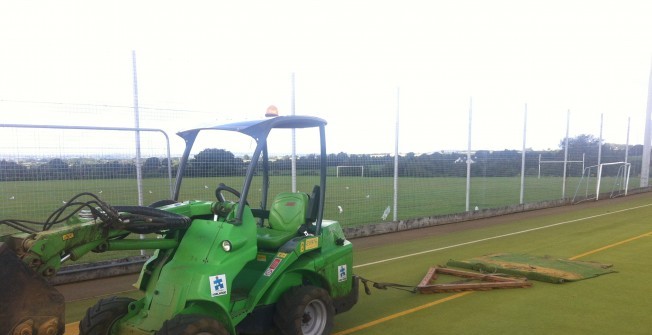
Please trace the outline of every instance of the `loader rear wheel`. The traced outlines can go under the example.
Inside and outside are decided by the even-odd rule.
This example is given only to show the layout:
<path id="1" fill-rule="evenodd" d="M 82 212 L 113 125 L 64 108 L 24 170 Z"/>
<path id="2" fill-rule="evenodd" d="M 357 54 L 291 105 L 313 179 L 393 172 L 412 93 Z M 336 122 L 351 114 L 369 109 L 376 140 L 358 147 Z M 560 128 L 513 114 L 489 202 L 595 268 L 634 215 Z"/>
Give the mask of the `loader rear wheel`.
<path id="1" fill-rule="evenodd" d="M 229 333 L 223 325 L 219 321 L 202 315 L 184 314 L 180 314 L 169 320 L 165 321 L 161 329 L 155 335 L 229 335 Z"/>
<path id="2" fill-rule="evenodd" d="M 79 324 L 80 335 L 107 335 L 111 333 L 111 329 L 117 320 L 118 320 L 127 314 L 129 304 L 134 301 L 134 299 L 123 297 L 109 297 L 111 298 L 102 299 L 95 304 L 95 305 L 88 309 L 84 317 Z"/>
<path id="3" fill-rule="evenodd" d="M 335 311 L 332 300 L 327 291 L 322 288 L 313 286 L 302 286 L 293 288 L 284 294 L 276 305 L 276 311 L 274 320 L 281 333 L 285 335 L 313 335 L 330 334 L 333 327 Z"/>

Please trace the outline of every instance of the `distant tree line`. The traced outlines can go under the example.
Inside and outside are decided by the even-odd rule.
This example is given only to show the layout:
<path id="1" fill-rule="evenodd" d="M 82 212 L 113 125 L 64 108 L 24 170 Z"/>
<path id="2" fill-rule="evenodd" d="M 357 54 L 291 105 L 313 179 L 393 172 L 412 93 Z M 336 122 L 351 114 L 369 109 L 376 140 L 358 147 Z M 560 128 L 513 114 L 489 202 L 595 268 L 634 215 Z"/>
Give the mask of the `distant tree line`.
<path id="1" fill-rule="evenodd" d="M 63 180 L 136 178 L 136 167 L 133 160 L 114 160 L 104 161 L 88 159 L 84 160 L 75 159 L 69 160 L 55 158 L 47 161 L 18 162 L 0 159 L 0 181 Z M 426 154 L 409 153 L 399 157 L 398 172 L 399 177 L 466 177 L 467 156 L 465 152 L 435 152 Z M 232 153 L 223 149 L 212 148 L 203 150 L 189 160 L 185 176 L 190 177 L 207 177 L 240 176 L 245 174 L 249 156 L 237 157 Z M 471 176 L 476 177 L 515 177 L 521 174 L 522 152 L 515 150 L 492 151 L 480 150 L 471 155 Z M 590 135 L 580 135 L 568 140 L 568 161 L 579 161 L 584 159 L 584 167 L 596 165 L 600 154 L 602 163 L 624 161 L 625 157 L 625 145 L 603 144 L 600 153 L 598 144 L 600 140 Z M 390 177 L 394 175 L 394 157 L 390 155 L 350 154 L 342 153 L 328 155 L 328 165 L 333 174 L 336 166 L 364 166 L 364 177 Z M 557 150 L 535 151 L 527 151 L 525 161 L 526 175 L 563 176 L 563 163 L 546 163 L 539 165 L 539 156 L 543 162 L 564 161 L 566 139 L 562 139 Z M 166 177 L 168 173 L 168 160 L 155 157 L 144 159 L 141 170 L 144 178 Z M 319 163 L 319 156 L 314 154 L 298 157 L 296 161 L 297 173 L 301 175 L 313 175 L 318 173 Z M 291 168 L 291 157 L 285 156 L 272 159 L 269 166 L 273 175 L 289 175 Z M 639 175 L 643 150 L 643 145 L 629 146 L 628 161 L 632 163 L 631 176 Z M 572 163 L 567 165 L 567 176 L 582 176 L 582 163 Z M 360 169 L 342 169 L 339 176 L 360 176 Z M 608 176 L 617 174 L 617 167 L 608 167 L 602 172 Z M 172 171 L 175 175 L 178 161 L 172 163 Z"/>

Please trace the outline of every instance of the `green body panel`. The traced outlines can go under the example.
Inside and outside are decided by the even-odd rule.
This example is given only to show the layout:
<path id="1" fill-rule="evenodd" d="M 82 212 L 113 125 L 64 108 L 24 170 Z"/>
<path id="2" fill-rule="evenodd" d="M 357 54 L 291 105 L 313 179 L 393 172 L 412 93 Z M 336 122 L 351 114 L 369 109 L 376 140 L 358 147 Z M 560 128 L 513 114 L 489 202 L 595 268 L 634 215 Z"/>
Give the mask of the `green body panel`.
<path id="1" fill-rule="evenodd" d="M 144 265 L 138 284 L 139 288 L 145 292 L 145 296 L 134 304 L 127 316 L 121 320 L 116 334 L 145 334 L 159 330 L 164 321 L 180 313 L 202 314 L 219 319 L 231 333 L 235 334 L 235 327 L 258 307 L 276 303 L 282 294 L 293 287 L 308 284 L 319 286 L 328 290 L 333 298 L 343 297 L 352 291 L 352 245 L 345 239 L 339 223 L 332 221 L 324 221 L 321 237 L 296 235 L 275 252 L 258 248 L 256 220 L 249 209 L 245 209 L 243 223 L 238 226 L 228 222 L 231 215 L 217 220 L 205 218 L 211 216 L 211 205 L 199 202 L 189 202 L 172 206 L 177 213 L 191 213 L 196 217 L 187 231 L 181 236 L 167 238 L 181 238 L 177 250 L 160 250 Z M 229 252 L 223 251 L 222 242 L 226 240 L 230 241 L 234 248 Z M 226 280 L 218 285 L 215 280 Z"/>
<path id="2" fill-rule="evenodd" d="M 231 309 L 231 293 L 235 277 L 247 263 L 255 259 L 257 251 L 255 236 L 256 232 L 255 224 L 234 225 L 227 222 L 229 217 L 216 220 L 194 219 L 190 227 L 185 233 L 175 253 L 163 263 L 150 260 L 141 273 L 140 286 L 146 292 L 141 304 L 148 307 L 146 314 L 136 310 L 131 311 L 128 317 L 122 320 L 122 327 L 152 332 L 159 329 L 164 321 L 183 311 L 187 307 L 197 303 L 214 308 L 210 315 L 217 315 Z M 197 201 L 174 207 L 179 212 L 186 212 L 202 217 L 210 214 L 211 206 Z M 222 244 L 227 239 L 233 247 L 230 252 L 223 251 Z M 250 210 L 245 210 L 247 222 L 255 222 Z M 166 257 L 159 253 L 153 257 Z M 159 275 L 147 275 L 152 271 Z M 211 290 L 211 286 L 219 289 Z M 220 280 L 219 284 L 213 282 Z"/>

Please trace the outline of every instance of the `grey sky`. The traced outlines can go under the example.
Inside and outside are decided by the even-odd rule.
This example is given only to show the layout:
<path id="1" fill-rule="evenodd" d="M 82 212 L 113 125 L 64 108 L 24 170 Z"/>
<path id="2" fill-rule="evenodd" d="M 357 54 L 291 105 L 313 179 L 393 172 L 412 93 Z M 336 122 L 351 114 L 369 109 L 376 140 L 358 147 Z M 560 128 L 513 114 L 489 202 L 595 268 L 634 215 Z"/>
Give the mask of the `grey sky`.
<path id="1" fill-rule="evenodd" d="M 396 89 L 400 87 L 401 151 L 423 152 L 465 148 L 469 102 L 473 96 L 474 128 L 473 146 L 478 149 L 521 149 L 524 103 L 528 103 L 528 146 L 538 149 L 555 148 L 565 133 L 567 109 L 571 111 L 571 136 L 586 132 L 598 135 L 600 114 L 605 114 L 605 141 L 625 143 L 627 117 L 632 117 L 631 144 L 642 143 L 648 79 L 652 58 L 652 1 L 468 1 L 333 1 L 55 1 L 5 1 L 0 4 L 0 123 L 58 122 L 83 124 L 88 107 L 66 111 L 64 106 L 10 103 L 16 101 L 128 106 L 132 105 L 131 50 L 137 51 L 140 106 L 211 112 L 215 119 L 258 118 L 271 103 L 285 113 L 290 113 L 291 73 L 296 73 L 296 113 L 320 116 L 329 120 L 329 152 L 393 152 Z M 162 112 L 160 121 L 173 130 L 199 122 L 207 113 L 178 117 L 172 112 Z M 133 126 L 132 122 L 105 115 L 95 115 L 90 121 L 111 126 Z"/>

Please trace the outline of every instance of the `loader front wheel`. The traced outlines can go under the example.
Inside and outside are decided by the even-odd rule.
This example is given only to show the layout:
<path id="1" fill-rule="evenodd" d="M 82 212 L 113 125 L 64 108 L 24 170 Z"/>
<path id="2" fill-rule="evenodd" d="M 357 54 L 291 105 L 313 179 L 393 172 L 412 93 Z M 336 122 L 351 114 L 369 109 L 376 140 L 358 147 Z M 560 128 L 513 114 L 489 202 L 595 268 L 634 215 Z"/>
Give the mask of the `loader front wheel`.
<path id="1" fill-rule="evenodd" d="M 223 325 L 218 321 L 214 319 L 200 315 L 187 314 L 179 314 L 173 318 L 164 322 L 162 328 L 154 335 L 229 335 L 229 333 Z"/>
<path id="2" fill-rule="evenodd" d="M 277 304 L 274 321 L 283 335 L 313 335 L 330 334 L 333 327 L 335 311 L 332 300 L 327 291 L 322 288 L 313 286 L 303 286 L 293 288 L 284 294 Z"/>
<path id="3" fill-rule="evenodd" d="M 134 301 L 134 299 L 123 297 L 112 297 L 110 298 L 102 299 L 95 304 L 95 305 L 88 309 L 84 317 L 79 324 L 80 335 L 106 335 L 111 334 L 111 329 L 117 320 L 118 320 L 127 314 L 129 304 Z"/>

